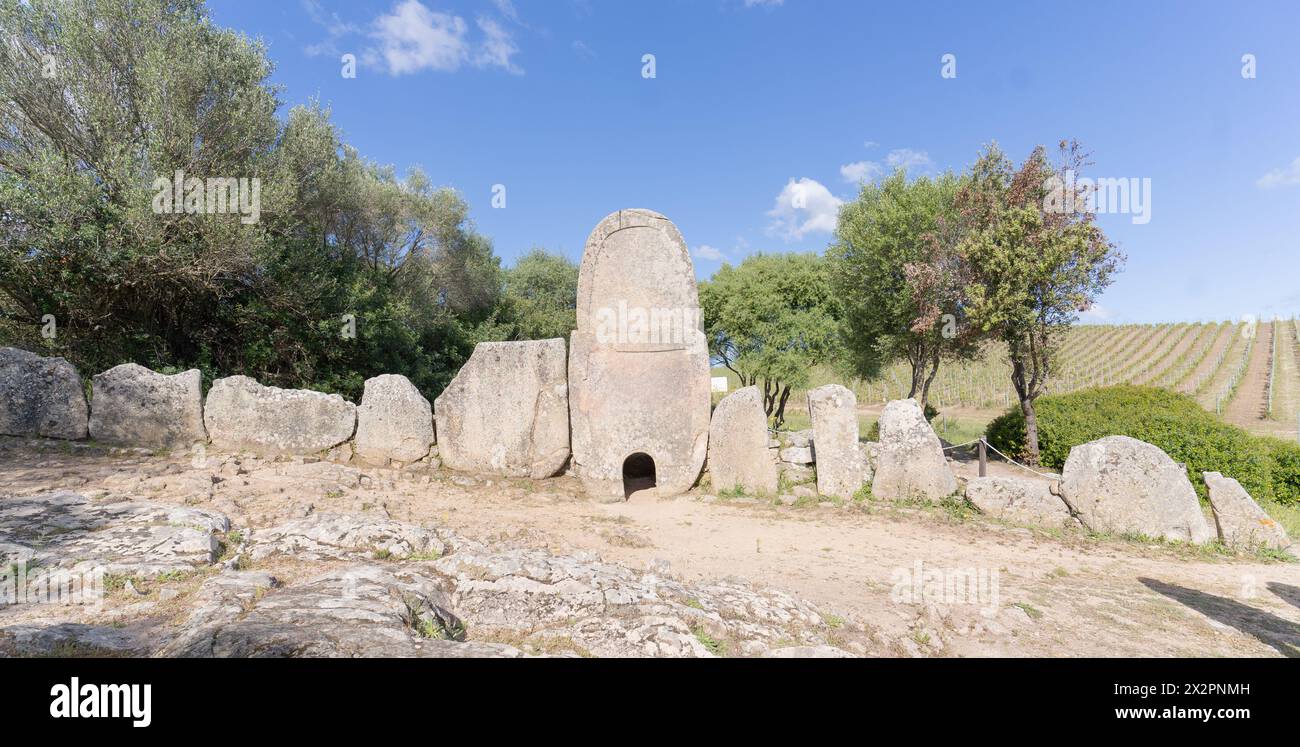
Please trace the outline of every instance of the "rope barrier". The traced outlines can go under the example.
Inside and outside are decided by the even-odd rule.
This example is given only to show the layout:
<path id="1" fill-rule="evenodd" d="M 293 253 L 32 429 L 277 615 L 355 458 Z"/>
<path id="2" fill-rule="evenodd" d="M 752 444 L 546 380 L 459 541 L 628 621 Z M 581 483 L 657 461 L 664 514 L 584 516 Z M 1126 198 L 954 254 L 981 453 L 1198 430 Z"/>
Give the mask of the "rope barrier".
<path id="1" fill-rule="evenodd" d="M 1038 476 L 1054 480 L 1059 480 L 1061 475 L 1047 474 L 1036 471 L 1031 468 L 1016 461 L 998 450 L 990 444 L 986 444 L 989 449 L 1001 456 L 1008 462 L 1017 466 Z"/>
<path id="2" fill-rule="evenodd" d="M 941 449 L 944 451 L 955 449 L 974 444 L 978 443 L 980 439 L 974 439 L 974 440 L 961 444 L 954 445 Z"/>

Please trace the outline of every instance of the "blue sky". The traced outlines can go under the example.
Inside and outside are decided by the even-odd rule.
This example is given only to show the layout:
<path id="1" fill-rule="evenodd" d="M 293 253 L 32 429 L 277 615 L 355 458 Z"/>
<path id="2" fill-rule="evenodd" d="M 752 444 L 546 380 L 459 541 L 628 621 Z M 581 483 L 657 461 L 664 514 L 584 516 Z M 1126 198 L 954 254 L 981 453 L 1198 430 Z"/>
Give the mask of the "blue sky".
<path id="1" fill-rule="evenodd" d="M 876 3 L 817 0 L 661 0 L 653 2 L 578 0 L 209 0 L 213 20 L 267 42 L 286 105 L 321 98 L 348 140 L 369 158 L 404 169 L 419 164 L 435 182 L 454 187 L 471 203 L 473 220 L 508 264 L 535 245 L 578 259 L 587 234 L 602 216 L 621 207 L 647 207 L 668 215 L 683 231 L 701 278 L 756 251 L 822 251 L 830 240 L 836 201 L 853 199 L 857 180 L 905 163 L 913 174 L 965 169 L 993 139 L 1019 161 L 1035 146 L 1073 136 L 1093 153 L 1092 176 L 1150 179 L 1150 221 L 1138 224 L 1127 214 L 1102 214 L 1100 223 L 1128 256 L 1127 266 L 1087 320 L 1121 322 L 1175 321 L 1300 314 L 1300 4 L 1292 2 Z M 340 75 L 345 52 L 359 58 L 355 79 Z M 495 184 L 505 185 L 506 208 L 491 208 Z M 946 54 L 956 57 L 956 77 L 941 75 Z M 654 54 L 655 78 L 642 77 L 645 54 Z M 1255 78 L 1243 77 L 1243 55 L 1254 55 Z"/>

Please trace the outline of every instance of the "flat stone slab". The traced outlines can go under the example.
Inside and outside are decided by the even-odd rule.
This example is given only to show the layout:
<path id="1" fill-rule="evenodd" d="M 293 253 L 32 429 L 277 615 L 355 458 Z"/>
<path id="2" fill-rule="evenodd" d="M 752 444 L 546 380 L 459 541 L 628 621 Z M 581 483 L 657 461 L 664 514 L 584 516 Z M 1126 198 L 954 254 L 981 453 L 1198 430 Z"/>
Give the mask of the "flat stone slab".
<path id="1" fill-rule="evenodd" d="M 215 512 L 142 501 L 98 503 L 78 494 L 64 491 L 21 497 L 0 497 L 0 563 L 9 564 L 33 561 L 38 568 L 65 568 L 80 573 L 102 568 L 105 573 L 147 577 L 175 571 L 190 571 L 216 562 L 220 548 L 219 534 L 229 530 L 229 519 Z"/>

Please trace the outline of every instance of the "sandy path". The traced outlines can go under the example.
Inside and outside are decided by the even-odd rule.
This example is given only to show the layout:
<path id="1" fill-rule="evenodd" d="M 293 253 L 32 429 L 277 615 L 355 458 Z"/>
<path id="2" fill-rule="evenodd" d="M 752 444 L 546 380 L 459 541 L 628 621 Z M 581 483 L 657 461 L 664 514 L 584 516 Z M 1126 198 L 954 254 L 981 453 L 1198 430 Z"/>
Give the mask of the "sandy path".
<path id="1" fill-rule="evenodd" d="M 1227 422 L 1244 427 L 1258 426 L 1267 413 L 1267 390 L 1270 373 L 1270 361 L 1272 341 L 1276 326 L 1272 323 L 1259 323 L 1257 327 L 1257 333 L 1247 366 L 1237 387 L 1236 393 L 1226 407 L 1222 418 Z"/>

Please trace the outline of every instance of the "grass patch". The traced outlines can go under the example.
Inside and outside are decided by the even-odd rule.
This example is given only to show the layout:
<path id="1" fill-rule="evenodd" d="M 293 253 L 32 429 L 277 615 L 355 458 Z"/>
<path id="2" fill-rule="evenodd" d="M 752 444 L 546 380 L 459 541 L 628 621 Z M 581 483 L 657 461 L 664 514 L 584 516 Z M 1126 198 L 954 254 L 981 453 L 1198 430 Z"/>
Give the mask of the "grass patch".
<path id="1" fill-rule="evenodd" d="M 710 653 L 716 656 L 722 657 L 727 655 L 727 647 L 724 641 L 716 639 L 711 636 L 700 626 L 692 627 L 692 633 L 700 644 Z"/>

